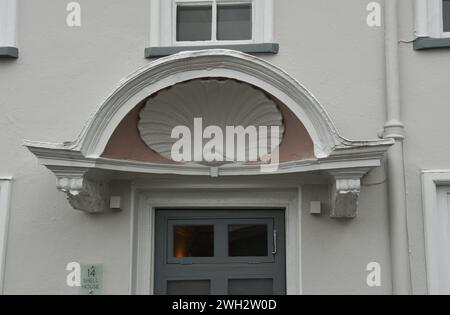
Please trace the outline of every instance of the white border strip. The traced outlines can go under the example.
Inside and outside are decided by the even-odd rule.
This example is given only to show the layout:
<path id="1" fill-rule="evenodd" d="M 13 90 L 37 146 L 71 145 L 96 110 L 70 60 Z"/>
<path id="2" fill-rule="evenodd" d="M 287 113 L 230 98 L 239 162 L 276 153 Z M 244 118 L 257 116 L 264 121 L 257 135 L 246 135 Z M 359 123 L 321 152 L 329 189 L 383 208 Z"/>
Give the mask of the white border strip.
<path id="1" fill-rule="evenodd" d="M 445 38 L 450 38 L 450 32 L 443 32 L 443 0 L 415 0 L 415 5 L 414 9 L 415 13 L 415 35 L 418 37 Z"/>
<path id="2" fill-rule="evenodd" d="M 11 191 L 12 177 L 0 177 L 0 295 L 3 295 L 4 287 L 5 268 L 6 258 L 7 240 L 8 230 L 10 201 L 11 195 Z"/>
<path id="3" fill-rule="evenodd" d="M 422 178 L 423 211 L 424 219 L 424 229 L 425 237 L 426 257 L 428 293 L 432 295 L 448 294 L 448 292 L 442 292 L 441 288 L 443 287 L 450 286 L 450 279 L 444 279 L 443 275 L 447 273 L 445 270 L 441 270 L 441 258 L 443 254 L 439 246 L 440 242 L 439 217 L 437 199 L 437 191 L 439 186 L 450 185 L 450 170 L 437 170 L 433 171 L 422 171 Z"/>
<path id="4" fill-rule="evenodd" d="M 0 0 L 0 47 L 17 47 L 17 0 Z"/>

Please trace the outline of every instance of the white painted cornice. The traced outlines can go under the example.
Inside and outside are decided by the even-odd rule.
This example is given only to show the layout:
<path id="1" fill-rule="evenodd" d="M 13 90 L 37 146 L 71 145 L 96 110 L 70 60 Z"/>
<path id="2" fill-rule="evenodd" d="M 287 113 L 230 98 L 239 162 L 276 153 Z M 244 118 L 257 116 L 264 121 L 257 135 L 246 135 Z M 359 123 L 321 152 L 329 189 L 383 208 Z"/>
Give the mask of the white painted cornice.
<path id="1" fill-rule="evenodd" d="M 101 158 L 86 158 L 78 151 L 63 149 L 46 148 L 31 142 L 27 142 L 27 147 L 37 156 L 40 163 L 50 169 L 57 178 L 57 188 L 67 194 L 69 202 L 75 209 L 93 213 L 106 211 L 109 198 L 108 189 L 108 184 L 105 180 L 88 178 L 89 171 L 99 170 L 144 175 L 157 175 L 155 174 L 194 176 L 219 176 L 223 177 L 240 176 L 251 176 L 268 175 L 261 173 L 260 165 L 226 165 L 214 168 L 196 164 L 161 164 Z M 331 216 L 335 218 L 354 218 L 357 214 L 361 179 L 370 169 L 380 166 L 380 162 L 386 151 L 391 146 L 391 141 L 386 141 L 378 146 L 367 146 L 341 149 L 337 150 L 327 158 L 281 163 L 278 170 L 271 175 L 316 172 L 321 172 L 325 171 L 331 174 L 333 178 L 332 209 Z M 349 187 L 348 183 L 353 183 Z"/>
<path id="2" fill-rule="evenodd" d="M 164 164 L 102 158 L 91 158 L 85 157 L 78 151 L 54 149 L 38 146 L 41 144 L 26 141 L 25 145 L 38 159 L 40 164 L 49 167 L 65 167 L 68 169 L 74 168 L 75 169 L 84 168 L 88 170 L 99 169 L 112 171 L 117 170 L 133 173 L 154 174 L 192 175 L 207 176 L 211 176 L 211 169 L 218 169 L 218 176 L 255 175 L 263 175 L 260 165 L 245 165 L 237 164 L 225 165 L 217 167 L 210 167 L 198 164 Z M 391 144 L 391 140 L 386 142 L 378 147 L 362 147 L 350 149 L 345 149 L 345 152 L 337 150 L 333 154 L 326 158 L 295 161 L 280 163 L 279 169 L 271 174 L 281 174 L 298 173 L 338 169 L 346 169 L 354 167 L 376 167 L 380 165 L 380 161 Z"/>

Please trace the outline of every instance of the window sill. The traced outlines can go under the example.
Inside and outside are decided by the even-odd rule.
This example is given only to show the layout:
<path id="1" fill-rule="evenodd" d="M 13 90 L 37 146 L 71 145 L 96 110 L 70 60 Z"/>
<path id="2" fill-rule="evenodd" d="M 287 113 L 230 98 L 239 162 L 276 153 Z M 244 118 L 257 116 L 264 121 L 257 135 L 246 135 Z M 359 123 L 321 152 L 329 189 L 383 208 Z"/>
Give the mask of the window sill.
<path id="1" fill-rule="evenodd" d="M 179 46 L 157 47 L 150 47 L 145 49 L 145 58 L 151 58 L 162 57 L 172 55 L 184 51 L 190 51 L 210 49 L 227 49 L 240 51 L 246 53 L 258 53 L 277 54 L 279 51 L 279 44 L 275 43 L 263 43 L 259 44 L 252 44 L 222 45 L 215 45 L 193 46 Z"/>
<path id="2" fill-rule="evenodd" d="M 414 42 L 414 49 L 417 50 L 435 49 L 440 48 L 450 48 L 450 38 L 438 38 L 422 37 L 418 37 Z"/>
<path id="3" fill-rule="evenodd" d="M 14 47 L 0 47 L 0 58 L 12 58 L 17 59 L 18 57 L 18 52 L 19 54 L 18 48 Z"/>

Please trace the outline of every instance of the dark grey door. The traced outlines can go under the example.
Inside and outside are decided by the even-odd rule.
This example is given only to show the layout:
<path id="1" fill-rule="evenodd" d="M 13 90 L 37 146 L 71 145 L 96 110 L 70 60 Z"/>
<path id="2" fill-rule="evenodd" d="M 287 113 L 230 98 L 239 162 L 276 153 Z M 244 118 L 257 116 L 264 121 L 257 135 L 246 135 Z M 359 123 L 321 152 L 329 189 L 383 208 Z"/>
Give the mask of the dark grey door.
<path id="1" fill-rule="evenodd" d="M 284 210 L 277 210 L 251 211 L 247 210 L 156 210 L 155 294 L 184 295 L 281 295 L 286 294 Z"/>

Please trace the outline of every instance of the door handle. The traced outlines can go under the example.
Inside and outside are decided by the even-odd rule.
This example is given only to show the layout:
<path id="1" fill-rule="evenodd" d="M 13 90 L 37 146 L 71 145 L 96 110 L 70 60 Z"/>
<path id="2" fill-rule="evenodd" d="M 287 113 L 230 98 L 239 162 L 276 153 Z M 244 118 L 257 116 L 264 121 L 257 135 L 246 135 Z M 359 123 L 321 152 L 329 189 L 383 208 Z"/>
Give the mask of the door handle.
<path id="1" fill-rule="evenodd" d="M 273 230 L 273 248 L 272 255 L 276 255 L 277 253 L 277 230 Z"/>

